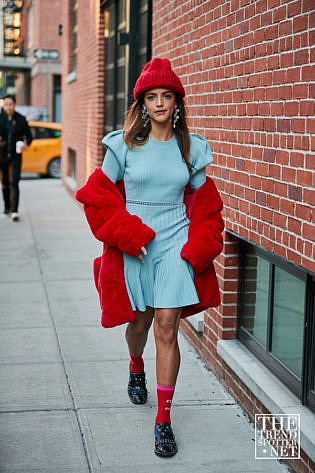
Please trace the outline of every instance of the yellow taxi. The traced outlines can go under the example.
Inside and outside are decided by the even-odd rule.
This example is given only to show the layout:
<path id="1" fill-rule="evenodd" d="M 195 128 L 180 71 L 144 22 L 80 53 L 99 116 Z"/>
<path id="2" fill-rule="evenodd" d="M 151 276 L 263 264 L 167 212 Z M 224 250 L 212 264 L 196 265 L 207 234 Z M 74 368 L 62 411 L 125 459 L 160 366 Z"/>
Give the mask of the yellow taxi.
<path id="1" fill-rule="evenodd" d="M 61 178 L 61 141 L 62 127 L 60 123 L 30 121 L 28 122 L 32 132 L 33 140 L 31 144 L 22 154 L 22 172 L 27 173 L 36 173 L 55 178 Z"/>

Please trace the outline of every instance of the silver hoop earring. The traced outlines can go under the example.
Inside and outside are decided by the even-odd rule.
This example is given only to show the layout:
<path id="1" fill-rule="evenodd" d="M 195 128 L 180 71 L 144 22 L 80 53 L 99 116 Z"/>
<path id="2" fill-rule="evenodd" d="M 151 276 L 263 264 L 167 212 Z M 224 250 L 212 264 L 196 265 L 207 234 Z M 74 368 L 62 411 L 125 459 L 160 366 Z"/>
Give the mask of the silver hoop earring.
<path id="1" fill-rule="evenodd" d="M 173 116 L 173 128 L 175 129 L 177 125 L 178 120 L 180 119 L 180 109 L 178 105 L 176 103 Z"/>
<path id="2" fill-rule="evenodd" d="M 150 122 L 150 118 L 145 105 L 143 105 L 142 113 L 141 117 L 144 122 L 144 127 L 147 127 L 148 126 Z"/>

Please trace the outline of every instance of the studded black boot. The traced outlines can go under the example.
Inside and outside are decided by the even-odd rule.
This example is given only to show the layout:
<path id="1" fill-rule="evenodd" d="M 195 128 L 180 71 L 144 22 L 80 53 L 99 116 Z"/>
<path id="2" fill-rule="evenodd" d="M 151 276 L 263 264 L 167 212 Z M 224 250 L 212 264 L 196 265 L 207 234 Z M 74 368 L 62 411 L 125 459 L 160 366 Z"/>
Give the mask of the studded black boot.
<path id="1" fill-rule="evenodd" d="M 140 373 L 134 373 L 130 372 L 128 387 L 128 394 L 131 401 L 134 404 L 140 405 L 141 404 L 145 404 L 147 400 L 147 393 L 145 373 L 144 372 Z"/>
<path id="2" fill-rule="evenodd" d="M 172 429 L 171 425 L 167 423 L 156 423 L 155 426 L 155 451 L 154 449 L 155 454 L 161 457 L 171 457 L 175 455 L 178 451 L 174 435 Z"/>

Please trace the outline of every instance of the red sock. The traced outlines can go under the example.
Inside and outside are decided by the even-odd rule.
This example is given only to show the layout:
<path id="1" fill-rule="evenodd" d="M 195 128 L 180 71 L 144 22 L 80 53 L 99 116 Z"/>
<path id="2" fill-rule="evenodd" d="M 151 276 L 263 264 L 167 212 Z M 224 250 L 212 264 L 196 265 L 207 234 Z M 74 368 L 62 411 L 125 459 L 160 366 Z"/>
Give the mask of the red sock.
<path id="1" fill-rule="evenodd" d="M 130 354 L 130 371 L 133 373 L 142 373 L 144 370 L 144 364 L 142 356 L 142 352 L 140 355 L 136 356 Z"/>
<path id="2" fill-rule="evenodd" d="M 160 424 L 161 422 L 170 424 L 171 422 L 170 417 L 170 413 L 173 395 L 174 395 L 175 386 L 167 386 L 158 384 L 157 389 L 158 409 L 155 422 Z"/>

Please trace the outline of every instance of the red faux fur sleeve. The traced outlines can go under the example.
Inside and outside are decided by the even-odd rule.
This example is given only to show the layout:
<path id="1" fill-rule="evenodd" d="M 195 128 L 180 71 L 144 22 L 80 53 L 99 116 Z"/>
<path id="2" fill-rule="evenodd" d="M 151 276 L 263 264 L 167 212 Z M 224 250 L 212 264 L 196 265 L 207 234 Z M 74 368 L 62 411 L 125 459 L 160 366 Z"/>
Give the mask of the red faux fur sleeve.
<path id="1" fill-rule="evenodd" d="M 207 177 L 205 184 L 192 196 L 192 201 L 187 207 L 187 212 L 190 219 L 190 224 L 188 234 L 188 240 L 183 247 L 181 251 L 182 258 L 188 260 L 196 273 L 200 273 L 221 253 L 223 246 L 223 238 L 222 234 L 224 227 L 223 220 L 221 214 L 223 204 L 214 182 L 211 178 Z"/>
<path id="2" fill-rule="evenodd" d="M 138 216 L 130 214 L 125 208 L 124 200 L 116 185 L 98 168 L 92 174 L 85 185 L 77 191 L 75 196 L 78 201 L 84 204 L 84 209 L 87 220 L 94 235 L 97 239 L 133 256 L 138 256 L 141 252 L 141 247 L 147 245 L 155 236 L 155 232 L 141 220 Z"/>

